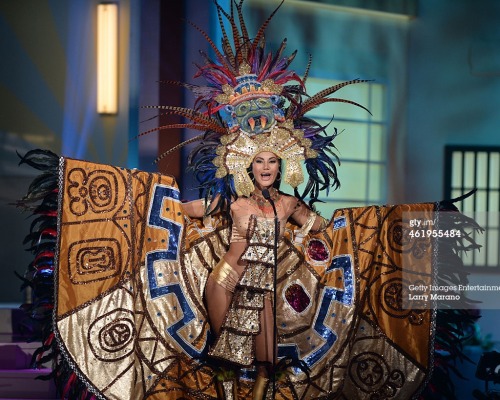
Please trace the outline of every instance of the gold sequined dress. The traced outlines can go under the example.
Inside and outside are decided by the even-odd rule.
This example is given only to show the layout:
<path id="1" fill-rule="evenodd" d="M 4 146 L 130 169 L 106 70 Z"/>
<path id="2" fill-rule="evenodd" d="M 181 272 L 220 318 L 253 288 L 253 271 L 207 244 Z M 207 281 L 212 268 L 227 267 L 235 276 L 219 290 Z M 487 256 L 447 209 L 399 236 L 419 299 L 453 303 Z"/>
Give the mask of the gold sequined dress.
<path id="1" fill-rule="evenodd" d="M 279 195 L 273 200 L 277 211 L 276 220 L 272 217 L 267 217 L 266 214 L 274 214 L 269 202 L 265 205 L 259 205 L 251 198 L 240 198 L 231 206 L 232 226 L 231 243 L 244 242 L 246 246 L 239 260 L 247 265 L 237 283 L 231 304 L 222 326 L 222 332 L 217 338 L 210 352 L 211 356 L 245 367 L 249 367 L 255 362 L 255 337 L 262 329 L 260 315 L 264 307 L 265 298 L 273 300 L 275 259 L 274 249 L 275 241 L 275 231 L 278 235 L 277 246 L 284 246 L 283 237 L 285 225 L 289 217 L 295 215 L 301 216 L 309 211 L 305 206 L 290 196 Z"/>

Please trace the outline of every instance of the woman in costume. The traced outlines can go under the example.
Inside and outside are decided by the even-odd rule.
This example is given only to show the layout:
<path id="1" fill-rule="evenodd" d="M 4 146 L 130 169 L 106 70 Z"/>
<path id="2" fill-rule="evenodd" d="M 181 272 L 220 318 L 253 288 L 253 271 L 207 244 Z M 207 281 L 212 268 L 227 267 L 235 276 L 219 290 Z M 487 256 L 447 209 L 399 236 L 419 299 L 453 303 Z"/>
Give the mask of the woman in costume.
<path id="1" fill-rule="evenodd" d="M 301 162 L 309 161 L 308 169 L 312 174 L 302 198 L 309 193 L 314 201 L 321 190 L 338 185 L 332 149 L 333 135 L 327 135 L 323 126 L 301 115 L 325 101 L 344 101 L 339 99 L 324 99 L 328 95 L 341 88 L 344 84 L 328 89 L 323 93 L 302 103 L 301 97 L 305 94 L 303 82 L 294 72 L 286 69 L 295 56 L 280 58 L 285 46 L 285 40 L 275 56 L 265 53 L 264 29 L 268 21 L 262 26 L 253 42 L 247 35 L 239 4 L 238 8 L 241 36 L 233 37 L 236 48 L 232 49 L 222 23 L 224 55 L 214 47 L 218 59 L 216 64 L 206 57 L 206 62 L 198 71 L 210 84 L 203 87 L 185 85 L 198 95 L 196 110 L 184 110 L 173 107 L 159 107 L 173 113 L 189 117 L 195 124 L 185 125 L 193 128 L 207 130 L 199 147 L 193 152 L 190 159 L 206 197 L 205 201 L 194 201 L 183 205 L 184 211 L 191 217 L 203 217 L 229 208 L 232 224 L 229 249 L 210 274 L 206 285 L 205 296 L 211 327 L 216 338 L 209 355 L 247 368 L 256 362 L 258 375 L 254 398 L 262 398 L 267 379 L 277 358 L 276 336 L 272 309 L 273 275 L 274 215 L 271 203 L 275 203 L 279 224 L 278 241 L 281 245 L 286 223 L 291 218 L 301 229 L 299 235 L 306 236 L 310 230 L 317 231 L 326 226 L 326 220 L 316 214 L 298 198 L 281 193 L 274 187 L 281 174 L 281 160 L 285 160 L 284 181 L 295 188 L 304 181 Z M 220 16 L 224 15 L 230 21 L 234 34 L 238 31 L 233 14 L 229 15 L 216 4 Z M 241 306 L 237 300 L 246 296 L 252 296 L 252 303 Z M 251 322 L 251 328 L 242 330 L 243 320 Z M 300 84 L 286 87 L 282 84 L 294 80 Z M 271 201 L 263 197 L 263 190 L 268 192 Z M 291 103 L 285 116 L 285 101 Z M 196 111 L 203 107 L 207 110 L 204 114 Z M 255 179 L 249 179 L 248 170 Z M 235 349 L 236 342 L 242 349 Z"/>
<path id="2" fill-rule="evenodd" d="M 280 173 L 280 161 L 277 155 L 269 151 L 256 153 L 251 165 L 251 171 L 255 188 L 248 197 L 240 197 L 230 204 L 230 211 L 232 222 L 232 232 L 228 251 L 210 274 L 205 289 L 205 297 L 211 328 L 217 337 L 212 354 L 218 358 L 248 367 L 254 359 L 257 366 L 257 379 L 253 392 L 253 399 L 262 399 L 269 374 L 273 372 L 277 354 L 273 313 L 273 272 L 274 264 L 268 255 L 268 251 L 273 249 L 274 241 L 274 211 L 269 200 L 264 197 L 262 192 L 268 191 L 270 200 L 275 204 L 279 221 L 279 243 L 281 241 L 287 220 L 291 217 L 302 229 L 301 234 L 306 235 L 309 230 L 317 231 L 325 227 L 326 221 L 311 210 L 297 198 L 280 193 L 274 186 Z M 230 346 L 221 339 L 222 334 L 233 326 L 243 326 L 242 320 L 249 317 L 248 312 L 238 315 L 238 307 L 232 307 L 233 314 L 227 313 L 238 284 L 238 291 L 245 291 L 245 296 L 251 295 L 254 302 L 261 296 L 260 303 L 252 320 L 255 326 L 249 338 L 251 348 L 247 349 L 246 354 L 235 359 L 232 355 Z M 200 201 L 195 201 L 182 205 L 189 217 L 203 217 L 206 211 Z M 253 251 L 253 247 L 267 247 L 266 253 L 257 257 L 253 256 L 259 251 Z M 245 279 L 255 273 L 260 273 L 259 278 L 253 280 L 251 284 L 245 283 Z M 260 240 L 256 243 L 249 243 L 253 235 L 252 229 L 257 230 L 256 235 Z M 252 271 L 256 264 L 260 270 Z"/>
<path id="3" fill-rule="evenodd" d="M 274 12 L 250 40 L 243 18 L 241 2 L 232 2 L 228 13 L 216 3 L 222 30 L 222 51 L 203 33 L 213 48 L 216 61 L 205 55 L 197 75 L 206 79 L 207 85 L 185 85 L 196 94 L 195 109 L 159 106 L 167 114 L 176 114 L 191 120 L 184 124 L 170 124 L 159 128 L 185 127 L 204 131 L 189 159 L 199 181 L 203 199 L 181 204 L 174 177 L 56 157 L 46 152 L 30 152 L 21 160 L 44 171 L 20 205 L 42 202 L 35 212 L 41 215 L 33 224 L 31 239 L 36 257 L 28 273 L 29 284 L 35 287 L 34 314 L 41 303 L 45 308 L 55 273 L 54 316 L 49 316 L 44 345 L 36 355 L 40 363 L 54 357 L 54 375 L 64 398 L 101 399 L 246 399 L 270 397 L 265 383 L 276 359 L 293 361 L 273 389 L 275 399 L 407 399 L 420 397 L 433 372 L 441 385 L 447 376 L 446 361 L 436 359 L 443 353 L 456 354 L 453 344 L 459 342 L 461 320 L 453 311 L 440 313 L 440 335 L 435 335 L 437 314 L 431 309 L 407 309 L 401 305 L 403 283 L 434 283 L 433 262 L 421 263 L 422 254 L 436 254 L 425 240 L 409 241 L 405 233 L 404 212 L 418 212 L 433 220 L 432 213 L 450 204 L 432 203 L 336 210 L 328 225 L 302 202 L 307 197 L 312 205 L 321 192 L 338 186 L 333 141 L 335 134 L 327 134 L 325 127 L 305 115 L 324 102 L 353 102 L 329 96 L 354 80 L 308 95 L 305 89 L 307 70 L 302 78 L 288 68 L 295 55 L 283 56 L 286 40 L 274 54 L 265 50 L 264 32 Z M 455 247 L 469 248 L 455 238 L 448 242 L 449 278 L 459 271 Z M 215 359 L 237 367 L 239 375 L 226 380 L 207 359 Z M 294 187 L 294 198 L 274 189 L 280 163 L 284 182 Z M 274 254 L 274 211 L 266 193 L 276 207 L 279 222 L 277 258 Z M 228 38 L 222 19 L 228 19 L 233 39 Z M 456 225 L 478 226 L 457 216 Z M 216 377 L 222 381 L 222 391 L 216 388 Z M 204 217 L 207 224 L 187 217 Z M 270 325 L 276 317 L 277 332 Z M 297 188 L 304 181 L 302 194 Z M 211 329 L 216 340 L 209 340 Z M 41 355 L 52 348 L 52 355 Z M 433 398 L 427 390 L 425 400 Z"/>

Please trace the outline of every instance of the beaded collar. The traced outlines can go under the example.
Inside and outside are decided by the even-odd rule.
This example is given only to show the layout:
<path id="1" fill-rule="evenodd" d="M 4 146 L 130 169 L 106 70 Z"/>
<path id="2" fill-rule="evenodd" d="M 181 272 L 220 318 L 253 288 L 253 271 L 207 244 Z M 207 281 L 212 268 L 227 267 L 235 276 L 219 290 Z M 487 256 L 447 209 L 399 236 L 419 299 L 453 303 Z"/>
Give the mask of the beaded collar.
<path id="1" fill-rule="evenodd" d="M 253 203 L 265 214 L 273 211 L 272 207 L 269 201 L 265 199 L 263 195 L 259 192 L 254 191 L 249 195 L 249 200 Z M 271 200 L 276 204 L 280 200 L 281 196 L 278 190 L 272 187 L 269 191 Z"/>

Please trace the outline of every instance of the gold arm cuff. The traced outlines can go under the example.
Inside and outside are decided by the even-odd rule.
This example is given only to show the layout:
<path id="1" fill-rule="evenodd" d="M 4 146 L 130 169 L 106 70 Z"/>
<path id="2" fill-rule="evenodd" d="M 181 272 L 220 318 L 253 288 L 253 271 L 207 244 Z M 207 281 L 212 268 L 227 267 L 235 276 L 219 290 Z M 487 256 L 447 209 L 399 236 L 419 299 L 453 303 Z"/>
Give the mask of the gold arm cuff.
<path id="1" fill-rule="evenodd" d="M 238 273 L 222 258 L 217 265 L 213 269 L 210 276 L 221 286 L 230 292 L 234 293 L 239 277 Z"/>
<path id="2" fill-rule="evenodd" d="M 324 230 L 327 226 L 329 221 L 323 217 L 319 216 L 321 218 L 321 222 L 319 228 L 317 230 L 318 232 Z"/>
<path id="3" fill-rule="evenodd" d="M 302 236 L 306 236 L 308 234 L 315 222 L 317 215 L 314 211 L 310 211 L 309 215 L 306 221 L 303 226 L 299 229 L 297 233 Z"/>

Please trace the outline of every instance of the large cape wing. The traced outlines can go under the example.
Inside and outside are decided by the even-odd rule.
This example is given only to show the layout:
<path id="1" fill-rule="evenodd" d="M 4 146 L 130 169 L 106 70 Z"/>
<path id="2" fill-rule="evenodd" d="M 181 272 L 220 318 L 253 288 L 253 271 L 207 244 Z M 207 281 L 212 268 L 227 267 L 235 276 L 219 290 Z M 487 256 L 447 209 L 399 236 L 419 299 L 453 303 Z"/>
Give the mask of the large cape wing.
<path id="1" fill-rule="evenodd" d="M 58 214 L 47 214 L 57 222 L 57 267 L 55 271 L 55 304 L 52 329 L 56 339 L 54 370 L 63 395 L 73 398 L 89 398 L 88 389 L 99 398 L 112 399 L 168 399 L 183 398 L 216 399 L 216 371 L 205 361 L 210 339 L 208 319 L 203 300 L 205 283 L 211 270 L 227 250 L 229 231 L 222 219 L 213 218 L 208 221 L 191 221 L 183 215 L 178 191 L 173 177 L 62 158 L 58 168 Z M 431 282 L 436 273 L 431 262 L 412 270 L 413 261 L 430 249 L 430 241 L 407 241 L 402 213 L 417 212 L 424 216 L 433 212 L 437 203 L 380 207 L 376 206 L 337 210 L 325 230 L 300 239 L 293 224 L 288 224 L 278 255 L 277 297 L 278 353 L 289 371 L 277 384 L 277 399 L 317 398 L 330 399 L 417 398 L 427 382 L 434 367 L 436 310 L 411 310 L 402 307 L 403 266 L 415 282 Z M 254 371 L 242 369 L 238 396 L 243 399 L 250 397 Z M 39 362 L 47 360 L 40 354 L 51 347 L 51 329 L 39 354 Z M 31 266 L 38 272 L 37 261 Z M 39 254 L 35 260 L 44 260 Z"/>
<path id="2" fill-rule="evenodd" d="M 435 314 L 430 310 L 407 310 L 402 308 L 401 299 L 403 277 L 402 268 L 402 255 L 406 253 L 406 260 L 411 265 L 411 251 L 415 244 L 403 241 L 403 211 L 432 212 L 434 204 L 420 204 L 389 207 L 371 207 L 337 210 L 325 232 L 308 236 L 301 244 L 289 249 L 289 253 L 296 253 L 297 263 L 280 269 L 278 294 L 282 300 L 278 314 L 280 333 L 280 355 L 290 355 L 303 361 L 310 370 L 309 376 L 297 369 L 289 376 L 290 388 L 295 394 L 294 398 L 344 398 L 348 399 L 391 398 L 407 399 L 417 396 L 431 369 L 433 349 L 432 339 Z M 430 263 L 426 272 L 419 268 L 413 276 L 415 280 L 428 278 L 432 272 Z M 293 232 L 289 233 L 293 243 Z"/>
<path id="3" fill-rule="evenodd" d="M 99 397 L 121 399 L 125 392 L 130 399 L 155 398 L 176 398 L 188 394 L 193 397 L 215 397 L 212 374 L 201 368 L 193 368 L 193 359 L 201 357 L 207 345 L 208 323 L 202 300 L 202 291 L 208 274 L 207 265 L 199 263 L 200 269 L 182 268 L 181 261 L 182 240 L 184 236 L 184 218 L 175 181 L 172 177 L 67 159 L 63 159 L 60 171 L 59 232 L 55 319 L 55 331 L 64 355 L 77 374 Z"/>

